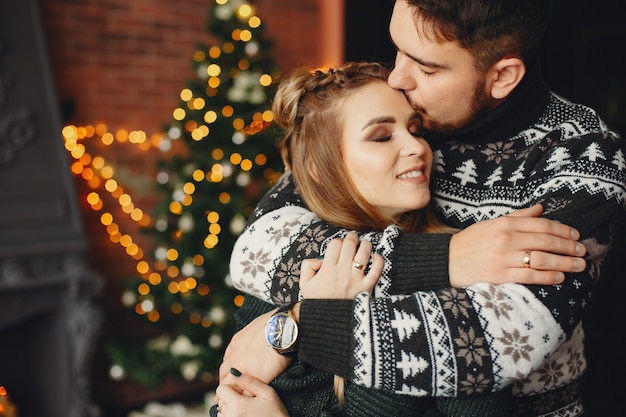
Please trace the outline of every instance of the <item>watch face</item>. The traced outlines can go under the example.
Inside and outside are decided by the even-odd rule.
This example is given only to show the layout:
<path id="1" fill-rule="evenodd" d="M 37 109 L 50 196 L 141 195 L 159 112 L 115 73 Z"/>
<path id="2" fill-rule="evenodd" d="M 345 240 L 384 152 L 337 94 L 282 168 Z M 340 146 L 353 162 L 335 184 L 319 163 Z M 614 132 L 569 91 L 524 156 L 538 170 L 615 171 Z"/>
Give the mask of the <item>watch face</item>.
<path id="1" fill-rule="evenodd" d="M 266 326 L 266 339 L 270 346 L 278 350 L 284 350 L 293 346 L 297 339 L 298 328 L 294 319 L 285 312 L 281 313 L 278 313 L 270 318 Z"/>

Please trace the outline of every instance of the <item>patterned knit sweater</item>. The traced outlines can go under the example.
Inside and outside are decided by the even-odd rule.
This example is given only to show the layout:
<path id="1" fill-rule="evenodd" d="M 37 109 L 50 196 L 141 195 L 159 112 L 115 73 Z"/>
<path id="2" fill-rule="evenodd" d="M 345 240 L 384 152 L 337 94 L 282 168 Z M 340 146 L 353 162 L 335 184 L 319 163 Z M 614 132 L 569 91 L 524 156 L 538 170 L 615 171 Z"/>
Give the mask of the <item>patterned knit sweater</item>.
<path id="1" fill-rule="evenodd" d="M 581 321 L 597 281 L 606 278 L 604 262 L 616 233 L 623 227 L 626 203 L 626 146 L 620 137 L 609 130 L 592 109 L 573 104 L 550 92 L 542 80 L 538 68 L 532 68 L 510 98 L 481 122 L 450 138 L 429 138 L 437 159 L 433 174 L 434 204 L 447 223 L 460 228 L 542 202 L 545 216 L 577 228 L 588 251 L 586 271 L 567 275 L 564 284 L 551 286 L 493 285 L 483 283 L 460 289 L 448 288 L 448 234 L 404 234 L 392 226 L 383 233 L 365 235 L 385 258 L 385 269 L 372 297 L 362 293 L 356 300 L 304 300 L 301 310 L 299 358 L 323 370 L 345 376 L 358 385 L 416 396 L 461 397 L 488 393 L 512 385 L 516 401 L 514 415 L 579 416 L 583 413 L 578 384 L 585 368 Z M 297 298 L 300 260 L 323 253 L 326 243 L 335 236 L 343 236 L 345 231 L 320 221 L 304 207 L 286 176 L 262 200 L 236 244 L 231 259 L 231 275 L 238 289 L 277 305 Z"/>
<path id="2" fill-rule="evenodd" d="M 348 381 L 345 390 L 345 402 L 340 405 L 334 392 L 332 374 L 323 371 L 296 358 L 287 370 L 274 380 L 271 384 L 281 398 L 291 417 L 436 417 L 453 416 L 476 417 L 506 417 L 509 413 L 511 401 L 510 390 L 472 398 L 430 398 L 402 395 L 357 385 Z M 236 314 L 239 327 L 243 327 L 259 315 L 275 309 L 274 305 L 266 303 L 254 297 L 246 297 L 243 305 Z M 217 404 L 210 409 L 210 417 L 217 417 Z"/>

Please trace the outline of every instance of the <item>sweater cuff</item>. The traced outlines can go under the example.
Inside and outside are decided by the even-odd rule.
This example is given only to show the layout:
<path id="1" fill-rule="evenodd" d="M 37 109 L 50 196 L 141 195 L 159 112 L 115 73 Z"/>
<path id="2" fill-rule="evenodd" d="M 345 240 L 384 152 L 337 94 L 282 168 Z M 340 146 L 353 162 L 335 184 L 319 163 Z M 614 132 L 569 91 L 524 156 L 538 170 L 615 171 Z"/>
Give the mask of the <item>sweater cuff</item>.
<path id="1" fill-rule="evenodd" d="M 402 234 L 394 251 L 393 267 L 394 275 L 392 281 L 393 292 L 397 294 L 409 294 L 419 290 L 433 290 L 450 287 L 448 266 L 449 262 L 449 244 L 452 235 L 439 233 L 423 234 Z"/>
<path id="2" fill-rule="evenodd" d="M 352 377 L 351 358 L 352 360 L 353 330 L 352 318 L 354 300 L 322 299 L 304 299 L 301 304 L 299 318 L 299 327 L 300 337 L 298 351 L 298 358 L 319 369 L 347 378 Z"/>

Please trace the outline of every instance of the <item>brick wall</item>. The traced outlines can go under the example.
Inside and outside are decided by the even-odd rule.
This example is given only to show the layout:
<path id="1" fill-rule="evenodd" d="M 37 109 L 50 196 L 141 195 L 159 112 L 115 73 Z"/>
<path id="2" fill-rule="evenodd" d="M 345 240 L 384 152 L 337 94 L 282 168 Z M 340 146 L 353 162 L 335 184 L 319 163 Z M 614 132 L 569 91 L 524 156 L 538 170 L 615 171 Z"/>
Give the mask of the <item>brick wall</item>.
<path id="1" fill-rule="evenodd" d="M 104 122 L 110 131 L 124 130 L 143 130 L 148 134 L 159 133 L 162 123 L 171 120 L 171 112 L 178 104 L 178 95 L 186 80 L 195 77 L 191 69 L 191 58 L 197 44 L 211 42 L 204 25 L 211 0 L 99 0 L 41 0 L 41 9 L 53 74 L 65 122 L 81 126 Z M 274 41 L 274 53 L 277 64 L 284 72 L 297 65 L 316 65 L 320 46 L 311 36 L 318 25 L 318 0 L 257 0 L 254 4 L 266 26 L 266 36 Z M 141 152 L 129 145 L 96 149 L 129 181 L 123 184 L 136 199 L 136 206 L 148 209 L 155 197 L 145 187 L 152 179 L 156 153 Z M 106 289 L 116 292 L 116 279 L 133 271 L 134 262 L 118 247 L 109 242 L 98 221 L 99 214 L 85 207 L 84 213 L 92 247 L 93 262 L 98 270 L 104 272 L 109 284 Z M 134 225 L 129 223 L 123 225 L 132 233 Z M 79 191 L 86 192 L 84 185 L 78 180 Z"/>
<path id="2" fill-rule="evenodd" d="M 42 0 L 41 5 L 46 35 L 59 97 L 62 100 L 73 99 L 77 105 L 72 121 L 79 123 L 91 123 L 101 121 L 129 129 L 159 127 L 161 122 L 169 119 L 172 108 L 177 104 L 177 95 L 186 79 L 194 76 L 190 68 L 191 57 L 196 45 L 210 40 L 205 30 L 206 16 L 211 0 L 95 0 Z M 287 69 L 300 64 L 318 64 L 318 45 L 311 36 L 318 28 L 318 0 L 257 0 L 253 3 L 266 26 L 266 35 L 275 42 L 275 59 L 281 69 Z"/>
<path id="3" fill-rule="evenodd" d="M 111 133 L 120 129 L 145 131 L 148 135 L 159 132 L 163 123 L 171 120 L 171 112 L 178 104 L 178 95 L 187 80 L 195 77 L 190 64 L 197 43 L 211 43 L 205 27 L 209 5 L 215 4 L 212 0 L 41 0 L 40 5 L 45 35 L 64 124 L 83 126 L 105 123 Z M 253 4 L 265 25 L 265 35 L 274 42 L 274 58 L 283 72 L 300 65 L 320 65 L 321 46 L 317 39 L 320 22 L 320 0 L 255 0 Z M 85 194 L 90 191 L 82 180 L 76 180 L 90 246 L 90 254 L 92 267 L 105 278 L 103 306 L 108 319 L 103 332 L 105 338 L 116 332 L 125 330 L 115 325 L 121 320 L 127 321 L 129 312 L 120 302 L 123 277 L 134 274 L 136 262 L 126 254 L 122 247 L 109 241 L 107 233 L 99 221 L 100 213 L 89 208 L 85 201 Z M 100 154 L 117 170 L 116 174 L 127 180 L 120 184 L 133 196 L 135 205 L 149 212 L 158 196 L 150 190 L 158 151 L 143 152 L 128 143 L 107 147 L 90 143 L 91 152 Z M 95 384 L 102 400 L 126 402 L 107 394 L 106 366 L 100 351 L 94 373 Z M 142 241 L 136 225 L 120 216 L 122 231 L 139 238 L 139 244 L 149 248 L 150 242 Z M 117 204 L 112 200 L 105 203 L 112 207 Z"/>

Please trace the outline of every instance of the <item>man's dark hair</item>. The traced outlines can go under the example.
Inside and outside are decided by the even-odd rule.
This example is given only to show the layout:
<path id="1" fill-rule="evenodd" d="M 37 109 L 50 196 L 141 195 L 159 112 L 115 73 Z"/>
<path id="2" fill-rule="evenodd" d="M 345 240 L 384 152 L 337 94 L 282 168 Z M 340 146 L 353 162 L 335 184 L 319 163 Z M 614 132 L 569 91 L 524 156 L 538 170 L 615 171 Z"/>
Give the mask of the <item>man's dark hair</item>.
<path id="1" fill-rule="evenodd" d="M 476 59 L 477 68 L 484 70 L 506 56 L 517 56 L 528 63 L 536 58 L 543 35 L 551 16 L 553 4 L 553 0 L 405 0 L 413 10 L 416 21 L 416 26 L 421 36 L 434 36 L 435 40 L 458 41 L 461 46 L 469 50 Z"/>

